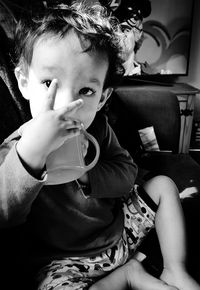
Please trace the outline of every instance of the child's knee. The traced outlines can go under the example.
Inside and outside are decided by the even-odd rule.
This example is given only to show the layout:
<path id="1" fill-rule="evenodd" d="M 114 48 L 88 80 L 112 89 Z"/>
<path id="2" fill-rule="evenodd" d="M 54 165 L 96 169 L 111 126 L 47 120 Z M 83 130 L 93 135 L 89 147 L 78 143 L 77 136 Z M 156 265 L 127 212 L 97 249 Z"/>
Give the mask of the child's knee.
<path id="1" fill-rule="evenodd" d="M 153 200 L 156 204 L 159 204 L 159 202 L 162 197 L 166 197 L 167 194 L 169 198 L 170 194 L 171 195 L 174 197 L 180 196 L 176 185 L 172 179 L 167 176 L 161 175 L 157 175 L 159 176 L 154 177 L 146 182 L 144 185 L 144 188 L 147 193 Z"/>

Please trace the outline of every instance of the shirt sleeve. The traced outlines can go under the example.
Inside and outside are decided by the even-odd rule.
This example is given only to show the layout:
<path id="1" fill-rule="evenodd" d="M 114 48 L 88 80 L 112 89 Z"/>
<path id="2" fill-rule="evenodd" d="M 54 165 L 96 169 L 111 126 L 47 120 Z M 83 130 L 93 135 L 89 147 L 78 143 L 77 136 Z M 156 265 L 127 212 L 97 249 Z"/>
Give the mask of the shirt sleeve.
<path id="1" fill-rule="evenodd" d="M 134 185 L 138 170 L 136 165 L 127 151 L 121 147 L 114 132 L 108 123 L 106 122 L 103 139 L 100 146 L 100 157 L 98 162 L 93 169 L 88 172 L 90 183 L 91 188 L 91 192 L 90 196 L 98 198 L 107 198 L 120 197 L 124 195 L 128 194 Z"/>
<path id="2" fill-rule="evenodd" d="M 16 150 L 16 140 L 13 140 L 9 142 L 4 142 L 0 147 L 0 227 L 6 227 L 11 226 L 23 223 L 25 221 L 28 214 L 30 212 L 31 206 L 33 202 L 37 196 L 44 183 L 45 179 L 39 180 L 35 178 L 25 169 L 20 160 Z"/>

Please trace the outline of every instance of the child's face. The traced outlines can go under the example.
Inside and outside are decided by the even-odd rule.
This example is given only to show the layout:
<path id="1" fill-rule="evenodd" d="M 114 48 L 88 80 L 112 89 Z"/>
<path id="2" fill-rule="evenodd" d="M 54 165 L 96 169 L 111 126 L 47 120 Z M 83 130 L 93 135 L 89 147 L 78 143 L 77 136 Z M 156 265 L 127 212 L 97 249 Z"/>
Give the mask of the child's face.
<path id="1" fill-rule="evenodd" d="M 108 60 L 106 56 L 102 54 L 91 52 L 83 52 L 77 35 L 73 32 L 69 32 L 62 39 L 55 37 L 40 39 L 35 45 L 31 64 L 29 70 L 28 76 L 22 77 L 18 77 L 19 86 L 24 97 L 29 99 L 32 116 L 34 117 L 40 113 L 42 109 L 44 97 L 52 80 L 57 78 L 57 91 L 54 105 L 54 109 L 57 109 L 66 106 L 71 102 L 81 98 L 85 104 L 77 111 L 73 117 L 82 121 L 87 129 L 92 122 L 96 113 L 104 104 L 111 92 L 110 88 L 103 91 L 104 82 L 108 68 Z"/>

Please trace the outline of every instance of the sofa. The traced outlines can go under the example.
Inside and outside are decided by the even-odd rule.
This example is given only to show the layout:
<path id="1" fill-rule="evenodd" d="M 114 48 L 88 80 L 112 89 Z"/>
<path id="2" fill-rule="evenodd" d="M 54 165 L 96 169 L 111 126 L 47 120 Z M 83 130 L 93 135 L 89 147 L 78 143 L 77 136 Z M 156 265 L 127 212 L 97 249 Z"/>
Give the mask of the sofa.
<path id="1" fill-rule="evenodd" d="M 200 282 L 200 268 L 199 264 L 200 252 L 199 248 L 200 240 L 199 236 L 196 232 L 200 218 L 200 197 L 198 193 L 200 186 L 200 165 L 195 162 L 188 154 L 178 154 L 178 148 L 180 125 L 180 118 L 178 102 L 176 96 L 169 92 L 158 91 L 146 91 L 142 86 L 140 92 L 135 93 L 134 84 L 130 86 L 120 86 L 115 89 L 110 99 L 104 109 L 108 117 L 108 121 L 114 130 L 122 146 L 128 150 L 133 158 L 139 166 L 138 183 L 142 182 L 158 174 L 163 174 L 172 178 L 176 183 L 180 193 L 189 188 L 195 189 L 195 193 L 192 197 L 184 198 L 182 202 L 186 219 L 186 223 L 188 246 L 188 268 L 192 275 Z M 8 52 L 10 48 L 4 32 L 0 30 L 1 45 L 0 46 L 0 144 L 11 133 L 31 117 L 27 101 L 22 98 L 17 86 Z M 23 244 L 24 232 L 23 225 L 10 228 L 2 226 L 0 230 L 0 265 L 1 281 L 4 286 L 3 290 L 8 290 L 18 288 L 22 290 L 32 289 L 32 271 L 29 264 L 28 255 L 28 248 Z M 152 231 L 148 237 L 141 246 L 141 250 L 147 257 L 143 262 L 146 269 L 154 275 L 158 277 L 162 267 L 162 259 L 155 231 Z M 138 130 L 153 125 L 160 150 L 161 151 L 146 151 L 142 143 Z"/>

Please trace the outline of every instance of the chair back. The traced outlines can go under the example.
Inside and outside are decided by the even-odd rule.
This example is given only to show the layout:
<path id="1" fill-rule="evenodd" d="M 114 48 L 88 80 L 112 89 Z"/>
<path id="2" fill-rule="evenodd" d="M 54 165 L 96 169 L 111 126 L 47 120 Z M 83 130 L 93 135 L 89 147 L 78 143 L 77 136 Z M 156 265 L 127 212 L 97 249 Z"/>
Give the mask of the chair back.
<path id="1" fill-rule="evenodd" d="M 145 87 L 134 89 L 134 86 L 128 87 L 121 86 L 114 91 L 111 102 L 111 112 L 113 107 L 118 120 L 115 123 L 116 130 L 122 143 L 128 145 L 129 150 L 135 147 L 135 136 L 138 142 L 139 137 L 137 132 L 139 129 L 143 129 L 147 127 L 153 126 L 160 150 L 168 150 L 177 153 L 179 148 L 180 126 L 181 123 L 179 103 L 176 95 L 169 91 L 163 91 L 161 86 L 161 90 L 146 90 Z M 123 138 L 127 140 L 122 141 Z"/>

